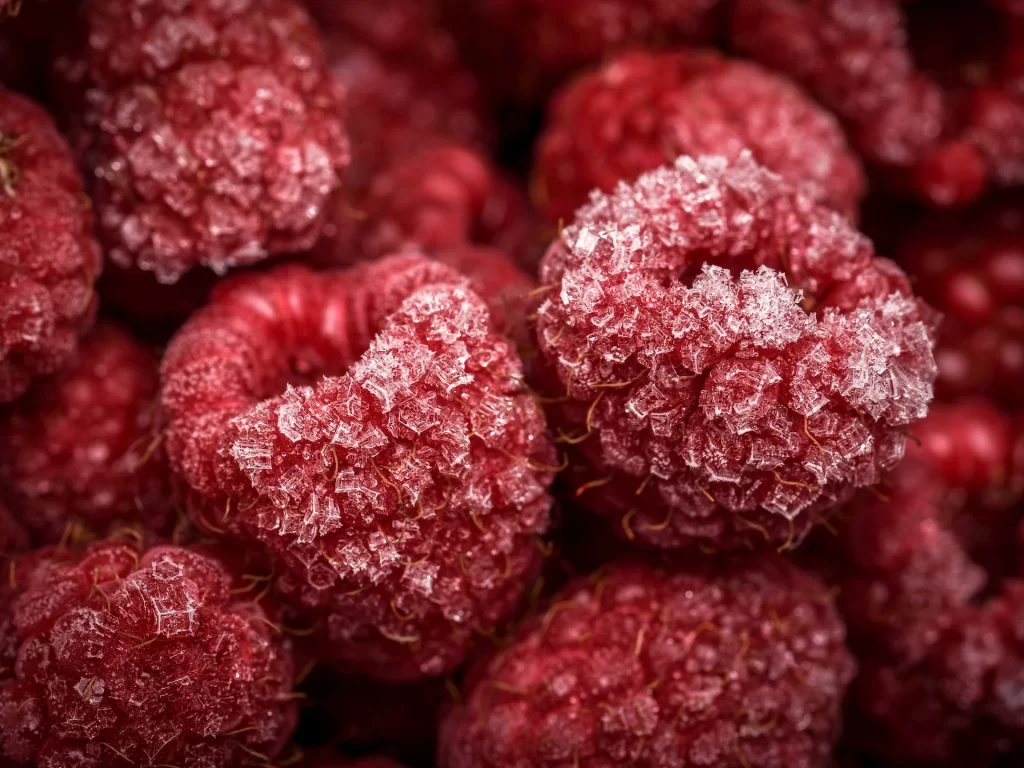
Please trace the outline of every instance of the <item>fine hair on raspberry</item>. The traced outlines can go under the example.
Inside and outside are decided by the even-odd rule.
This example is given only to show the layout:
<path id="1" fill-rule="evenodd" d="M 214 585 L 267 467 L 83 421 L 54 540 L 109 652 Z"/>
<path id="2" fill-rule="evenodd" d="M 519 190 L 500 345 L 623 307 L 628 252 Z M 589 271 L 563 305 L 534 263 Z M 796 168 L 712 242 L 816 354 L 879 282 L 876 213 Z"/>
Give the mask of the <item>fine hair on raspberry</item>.
<path id="1" fill-rule="evenodd" d="M 661 547 L 791 546 L 857 487 L 874 485 L 902 457 L 907 427 L 926 413 L 935 376 L 933 313 L 912 295 L 907 279 L 893 263 L 874 255 L 870 242 L 833 211 L 816 204 L 744 153 L 734 160 L 685 157 L 607 195 L 596 193 L 550 248 L 541 266 L 537 338 L 557 440 L 573 451 L 566 477 L 582 505 L 616 520 L 622 536 Z"/>
<path id="2" fill-rule="evenodd" d="M 189 491 L 187 510 L 202 531 L 264 551 L 270 563 L 272 587 L 285 598 L 289 620 L 309 634 L 317 657 L 384 679 L 409 680 L 447 673 L 462 661 L 474 632 L 493 632 L 510 615 L 538 574 L 551 501 L 547 489 L 558 466 L 542 412 L 522 383 L 522 365 L 510 342 L 492 330 L 486 306 L 452 269 L 422 256 L 407 253 L 350 271 L 318 273 L 298 265 L 240 277 L 216 287 L 210 301 L 171 341 L 163 364 L 162 403 L 170 462 Z"/>

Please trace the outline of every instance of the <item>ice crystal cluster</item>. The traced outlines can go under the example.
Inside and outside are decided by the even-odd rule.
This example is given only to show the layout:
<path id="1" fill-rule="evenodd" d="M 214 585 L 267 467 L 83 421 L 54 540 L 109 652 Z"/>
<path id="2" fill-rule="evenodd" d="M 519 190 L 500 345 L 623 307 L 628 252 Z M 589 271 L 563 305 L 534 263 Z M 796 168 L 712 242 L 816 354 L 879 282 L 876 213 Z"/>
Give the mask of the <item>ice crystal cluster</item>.
<path id="1" fill-rule="evenodd" d="M 607 195 L 595 194 L 545 255 L 540 281 L 548 293 L 539 311 L 538 344 L 548 366 L 555 424 L 562 441 L 574 446 L 579 471 L 568 472 L 582 501 L 598 512 L 620 518 L 624 535 L 669 547 L 697 541 L 713 547 L 793 541 L 855 487 L 872 485 L 902 456 L 906 426 L 925 415 L 936 373 L 930 312 L 911 295 L 907 279 L 893 263 L 875 257 L 870 243 L 830 210 L 813 203 L 744 153 L 736 160 L 685 157 Z"/>
<path id="2" fill-rule="evenodd" d="M 473 631 L 490 632 L 506 617 L 537 573 L 541 549 L 535 539 L 547 529 L 554 451 L 539 407 L 523 389 L 521 364 L 509 341 L 492 331 L 486 306 L 451 269 L 419 256 L 400 256 L 348 273 L 318 274 L 296 266 L 238 280 L 223 287 L 171 343 L 164 365 L 163 404 L 169 427 L 169 453 L 175 468 L 193 489 L 189 511 L 204 530 L 261 546 L 274 564 L 274 587 L 287 598 L 295 618 L 318 631 L 323 655 L 381 677 L 405 679 L 444 673 L 460 662 Z"/>

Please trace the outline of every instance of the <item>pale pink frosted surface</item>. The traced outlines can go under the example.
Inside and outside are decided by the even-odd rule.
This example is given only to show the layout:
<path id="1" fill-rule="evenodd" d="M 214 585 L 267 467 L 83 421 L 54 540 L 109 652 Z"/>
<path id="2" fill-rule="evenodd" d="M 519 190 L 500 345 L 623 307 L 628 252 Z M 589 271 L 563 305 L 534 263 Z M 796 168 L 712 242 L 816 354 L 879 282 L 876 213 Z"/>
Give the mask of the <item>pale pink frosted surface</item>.
<path id="1" fill-rule="evenodd" d="M 608 195 L 595 194 L 549 251 L 542 266 L 541 283 L 549 291 L 539 313 L 538 342 L 550 368 L 555 420 L 564 441 L 574 445 L 585 472 L 569 472 L 584 503 L 605 514 L 621 517 L 623 533 L 667 547 L 699 540 L 720 547 L 800 537 L 823 512 L 855 487 L 876 484 L 882 471 L 900 460 L 906 426 L 926 413 L 935 373 L 930 312 L 911 296 L 906 278 L 893 263 L 874 257 L 870 243 L 834 213 L 811 202 L 744 154 L 736 161 L 684 158 Z"/>

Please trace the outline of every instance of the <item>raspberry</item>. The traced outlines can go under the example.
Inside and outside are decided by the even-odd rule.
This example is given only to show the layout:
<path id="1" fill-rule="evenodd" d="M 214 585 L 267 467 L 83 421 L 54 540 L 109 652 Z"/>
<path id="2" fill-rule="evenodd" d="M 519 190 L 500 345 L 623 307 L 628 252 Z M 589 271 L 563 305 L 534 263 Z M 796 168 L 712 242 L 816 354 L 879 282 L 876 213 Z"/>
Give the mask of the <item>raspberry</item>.
<path id="1" fill-rule="evenodd" d="M 15 594 L 6 640 L 16 655 L 16 664 L 0 671 L 0 754 L 3 765 L 57 768 L 104 768 L 121 761 L 134 765 L 185 765 L 197 768 L 227 768 L 266 765 L 280 752 L 296 720 L 296 707 L 290 694 L 293 672 L 289 654 L 271 620 L 257 603 L 233 599 L 229 574 L 218 561 L 193 550 L 160 546 L 140 555 L 134 547 L 112 540 L 93 545 L 79 558 L 62 551 L 38 553 L 23 567 L 12 564 L 12 584 Z"/>
<path id="2" fill-rule="evenodd" d="M 968 395 L 991 395 L 1015 407 L 1024 404 L 1024 218 L 1018 197 L 997 201 L 958 216 L 925 217 L 906 233 L 900 246 L 900 261 L 914 278 L 921 295 L 944 313 L 945 320 L 940 329 L 936 358 L 940 370 L 936 393 L 947 400 Z"/>
<path id="3" fill-rule="evenodd" d="M 431 141 L 448 141 L 481 147 L 493 144 L 493 132 L 480 85 L 461 60 L 457 44 L 423 0 L 306 0 L 311 12 L 323 22 L 325 50 L 331 72 L 346 89 L 346 125 L 352 139 L 354 162 L 347 180 L 350 188 L 361 194 L 377 174 Z"/>
<path id="4" fill-rule="evenodd" d="M 900 0 L 739 0 L 732 10 L 732 34 L 738 50 L 797 79 L 845 122 L 852 141 L 868 159 L 893 177 L 893 182 L 938 206 L 961 205 L 976 200 L 990 182 L 1012 187 L 1024 182 L 1024 104 L 1017 84 L 1020 29 L 970 1 L 950 7 L 938 3 L 916 3 L 905 13 Z"/>
<path id="5" fill-rule="evenodd" d="M 158 388 L 157 361 L 123 328 L 102 323 L 83 339 L 76 362 L 56 376 L 42 381 L 0 418 L 0 491 L 22 523 L 44 540 L 56 544 L 72 524 L 80 524 L 93 533 L 104 533 L 124 523 L 141 522 L 150 530 L 166 530 L 171 513 L 166 464 L 152 425 Z"/>
<path id="6" fill-rule="evenodd" d="M 680 155 L 716 154 L 733 158 L 748 148 L 759 162 L 800 187 L 810 199 L 827 204 L 853 219 L 865 186 L 859 162 L 847 146 L 839 124 L 796 87 L 756 65 L 726 58 L 714 51 L 681 51 L 661 54 L 640 52 L 626 54 L 567 85 L 556 99 L 537 152 L 533 189 L 536 203 L 550 223 L 570 219 L 595 187 L 609 193 L 620 180 L 630 182 Z"/>
<path id="7" fill-rule="evenodd" d="M 570 584 L 544 616 L 531 621 L 473 678 L 464 704 L 443 723 L 439 764 L 455 768 L 634 765 L 641 766 L 696 765 L 720 768 L 826 768 L 839 731 L 841 700 L 855 668 L 845 647 L 843 626 L 821 583 L 784 560 L 772 555 L 744 559 L 694 560 L 686 569 L 666 572 L 647 566 L 621 563 Z"/>
<path id="8" fill-rule="evenodd" d="M 719 0 L 563 0 L 559 2 L 544 0 L 482 0 L 469 6 L 457 0 L 450 0 L 452 22 L 464 30 L 465 42 L 489 77 L 489 86 L 505 97 L 521 103 L 540 103 L 553 88 L 573 73 L 606 60 L 624 50 L 635 48 L 668 47 L 711 41 L 717 29 Z"/>
<path id="9" fill-rule="evenodd" d="M 375 259 L 410 246 L 432 254 L 467 243 L 496 248 L 525 266 L 535 266 L 537 256 L 532 252 L 530 240 L 532 232 L 528 203 L 518 188 L 485 157 L 469 147 L 453 144 L 441 144 L 425 148 L 390 167 L 376 177 L 364 198 L 354 203 L 342 200 L 333 213 L 334 237 L 325 238 L 317 248 L 319 261 L 333 265 L 350 264 L 361 259 Z"/>
<path id="10" fill-rule="evenodd" d="M 318 655 L 378 678 L 408 680 L 446 673 L 461 661 L 473 631 L 490 632 L 512 611 L 539 567 L 540 549 L 533 540 L 547 529 L 554 453 L 540 409 L 521 387 L 521 364 L 507 341 L 487 330 L 488 311 L 450 269 L 422 257 L 404 256 L 377 262 L 352 272 L 318 273 L 296 266 L 244 277 L 216 287 L 209 305 L 192 318 L 169 345 L 162 369 L 162 399 L 172 466 L 191 489 L 190 512 L 202 529 L 261 547 L 274 560 L 274 585 L 297 616 L 318 629 Z"/>
<path id="11" fill-rule="evenodd" d="M 340 121 L 341 91 L 328 74 L 315 28 L 302 10 L 291 0 L 240 1 L 228 4 L 214 0 L 156 0 L 141 6 L 131 0 L 97 0 L 88 4 L 80 24 L 85 40 L 56 62 L 57 71 L 65 81 L 64 110 L 85 130 L 86 162 L 95 178 L 94 196 L 103 237 L 116 264 L 150 270 L 163 282 L 176 282 L 187 270 L 200 265 L 218 272 L 310 248 L 320 235 L 328 201 L 339 186 L 339 174 L 348 163 L 348 144 Z"/>
<path id="12" fill-rule="evenodd" d="M 55 372 L 67 364 L 76 349 L 80 335 L 90 328 L 97 308 L 92 286 L 101 269 L 100 251 L 93 237 L 93 219 L 68 147 L 43 109 L 26 98 L 0 88 L 0 230 L 4 233 L 0 241 L 0 404 L 20 397 L 34 377 Z"/>
<path id="13" fill-rule="evenodd" d="M 547 252 L 540 273 L 547 295 L 539 310 L 537 335 L 541 358 L 548 365 L 554 425 L 582 462 L 567 475 L 585 506 L 617 520 L 626 537 L 666 548 L 701 542 L 714 548 L 797 541 L 830 508 L 860 486 L 870 486 L 902 457 L 906 426 L 925 414 L 935 374 L 930 310 L 912 296 L 904 275 L 890 262 L 874 256 L 870 243 L 833 212 L 815 204 L 743 153 L 737 160 L 680 158 L 675 165 L 644 175 L 632 186 L 622 185 L 611 195 L 596 195 Z"/>

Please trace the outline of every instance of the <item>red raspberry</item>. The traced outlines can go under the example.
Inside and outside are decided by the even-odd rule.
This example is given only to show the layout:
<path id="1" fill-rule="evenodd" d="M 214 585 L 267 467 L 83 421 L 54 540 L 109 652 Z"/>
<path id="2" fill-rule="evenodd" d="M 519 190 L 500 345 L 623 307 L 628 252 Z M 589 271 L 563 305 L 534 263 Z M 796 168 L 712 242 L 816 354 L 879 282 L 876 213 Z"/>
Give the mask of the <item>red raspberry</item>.
<path id="1" fill-rule="evenodd" d="M 498 249 L 525 266 L 534 266 L 537 258 L 531 243 L 533 232 L 528 203 L 519 188 L 480 153 L 468 147 L 454 144 L 441 144 L 424 148 L 390 167 L 375 178 L 365 197 L 354 202 L 343 200 L 336 206 L 332 217 L 334 231 L 318 245 L 317 254 L 322 263 L 337 265 L 349 264 L 364 259 L 375 259 L 409 247 L 423 250 L 431 254 L 468 243 Z"/>
<path id="2" fill-rule="evenodd" d="M 839 124 L 795 86 L 753 64 L 726 58 L 714 51 L 681 51 L 661 54 L 639 52 L 626 54 L 569 84 L 556 99 L 537 152 L 533 186 L 535 201 L 550 223 L 570 219 L 595 187 L 609 193 L 621 180 L 631 183 L 640 175 L 682 155 L 716 154 L 733 158 L 748 148 L 759 162 L 800 187 L 809 198 L 827 204 L 853 219 L 865 186 L 859 162 L 847 146 Z"/>
<path id="3" fill-rule="evenodd" d="M 538 345 L 552 376 L 553 416 L 562 441 L 574 446 L 584 462 L 568 476 L 583 504 L 619 521 L 626 537 L 668 548 L 701 541 L 715 548 L 794 541 L 856 487 L 872 485 L 902 457 L 906 426 L 925 414 L 935 374 L 929 309 L 912 296 L 906 279 L 895 265 L 874 255 L 870 243 L 833 212 L 799 194 L 744 153 L 733 163 L 720 158 L 683 159 L 607 196 L 597 194 L 546 253 L 540 280 L 548 292 L 539 310 Z"/>
<path id="4" fill-rule="evenodd" d="M 900 248 L 900 261 L 915 279 L 920 294 L 945 314 L 935 355 L 940 370 L 936 393 L 948 399 L 973 394 L 993 395 L 1012 405 L 1024 405 L 1024 212 L 1020 199 L 1012 197 L 954 217 L 948 215 L 926 217 L 906 234 Z"/>
<path id="5" fill-rule="evenodd" d="M 503 96 L 520 102 L 540 103 L 553 88 L 570 75 L 631 48 L 671 47 L 698 42 L 711 42 L 717 29 L 719 0 L 509 0 L 482 0 L 468 5 L 458 0 L 449 0 L 453 24 L 464 31 L 464 41 L 488 75 L 489 85 Z"/>
<path id="6" fill-rule="evenodd" d="M 356 271 L 319 274 L 296 266 L 239 278 L 216 288 L 210 301 L 171 342 L 164 361 L 162 397 L 172 466 L 193 490 L 189 511 L 203 529 L 262 547 L 275 561 L 275 585 L 293 611 L 319 628 L 319 654 L 376 677 L 399 680 L 446 673 L 461 661 L 473 631 L 489 632 L 508 615 L 531 582 L 541 557 L 533 539 L 547 529 L 554 453 L 539 406 L 521 388 L 521 364 L 506 340 L 488 331 L 488 311 L 449 268 L 422 257 L 408 256 L 380 261 Z"/>
<path id="7" fill-rule="evenodd" d="M 157 547 L 140 556 L 134 547 L 111 540 L 90 547 L 80 559 L 62 551 L 36 554 L 25 567 L 12 564 L 12 621 L 0 645 L 15 652 L 16 663 L 0 671 L 0 760 L 4 765 L 58 768 L 108 768 L 120 762 L 132 765 L 178 765 L 193 768 L 236 768 L 266 765 L 280 752 L 296 721 L 296 707 L 290 692 L 293 676 L 291 657 L 273 623 L 258 603 L 233 599 L 229 574 L 217 560 L 179 547 Z"/>
<path id="8" fill-rule="evenodd" d="M 57 62 L 58 73 L 67 81 L 64 109 L 85 126 L 89 147 L 85 158 L 94 175 L 98 218 L 113 262 L 152 271 L 162 282 L 174 282 L 193 266 L 206 266 L 219 273 L 277 255 L 309 249 L 320 235 L 329 199 L 339 186 L 339 174 L 348 163 L 348 144 L 340 121 L 341 93 L 328 74 L 315 29 L 303 10 L 290 0 L 237 0 L 157 0 L 141 5 L 132 0 L 96 0 L 87 4 L 81 32 L 87 39 Z M 75 102 L 80 93 L 86 94 L 86 106 Z"/>
<path id="9" fill-rule="evenodd" d="M 21 522 L 45 541 L 56 544 L 73 524 L 101 534 L 127 523 L 142 522 L 148 530 L 165 530 L 172 519 L 166 464 L 153 425 L 158 387 L 158 374 L 156 358 L 124 330 L 111 324 L 102 324 L 83 340 L 76 362 L 56 376 L 42 381 L 0 418 L 0 492 Z"/>
<path id="10" fill-rule="evenodd" d="M 899 0 L 741 0 L 733 6 L 732 32 L 738 49 L 762 63 L 783 71 L 804 84 L 845 122 L 853 142 L 869 160 L 888 172 L 899 186 L 909 187 L 926 200 L 941 206 L 964 204 L 975 200 L 991 181 L 1007 187 L 1024 184 L 1024 104 L 1017 80 L 1021 26 L 1004 23 L 974 2 L 964 2 L 951 9 L 938 3 L 915 3 L 906 14 Z M 955 50 L 951 61 L 952 40 L 972 43 L 981 50 Z"/>
<path id="11" fill-rule="evenodd" d="M 24 393 L 33 377 L 54 372 L 65 366 L 76 350 L 80 335 L 90 328 L 97 308 L 92 286 L 101 269 L 100 251 L 93 237 L 93 218 L 69 149 L 45 111 L 28 99 L 0 88 L 0 231 L 4 232 L 0 240 L 0 403 L 9 402 Z"/>
<path id="12" fill-rule="evenodd" d="M 722 768 L 826 768 L 839 733 L 841 700 L 855 668 L 845 647 L 843 626 L 822 584 L 786 561 L 773 555 L 743 559 L 695 560 L 684 570 L 665 572 L 641 565 L 619 564 L 570 585 L 544 615 L 530 622 L 471 681 L 464 706 L 455 709 L 442 728 L 439 764 L 454 768 L 634 765 L 648 767 L 694 765 Z"/>
<path id="13" fill-rule="evenodd" d="M 325 49 L 332 75 L 346 88 L 346 126 L 352 139 L 354 162 L 347 180 L 349 188 L 361 194 L 376 175 L 430 141 L 449 141 L 484 147 L 493 143 L 493 130 L 476 77 L 462 63 L 457 44 L 424 0 L 305 0 L 312 13 L 323 22 Z"/>

